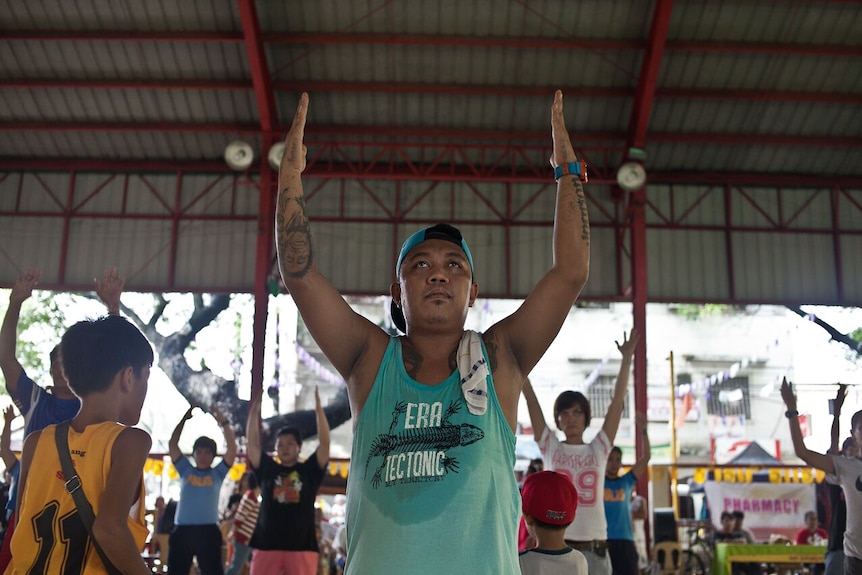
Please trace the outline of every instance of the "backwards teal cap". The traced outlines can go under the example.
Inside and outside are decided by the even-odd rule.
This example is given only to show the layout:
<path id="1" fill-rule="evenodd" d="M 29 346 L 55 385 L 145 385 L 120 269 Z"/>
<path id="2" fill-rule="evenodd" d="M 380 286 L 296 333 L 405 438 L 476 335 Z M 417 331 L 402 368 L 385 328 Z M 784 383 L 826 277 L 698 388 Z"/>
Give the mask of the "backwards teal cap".
<path id="1" fill-rule="evenodd" d="M 433 239 L 438 239 L 448 241 L 457 245 L 462 249 L 466 256 L 472 272 L 474 267 L 471 253 L 460 231 L 453 226 L 443 223 L 439 223 L 431 227 L 425 228 L 416 232 L 409 237 L 402 245 L 396 265 L 396 275 L 400 271 L 400 267 L 407 254 L 414 248 L 422 242 Z"/>
<path id="2" fill-rule="evenodd" d="M 474 273 L 474 267 L 471 253 L 460 231 L 453 226 L 443 223 L 439 223 L 433 226 L 422 229 L 411 235 L 402 245 L 396 265 L 396 276 L 399 272 L 401 264 L 406 256 L 413 248 L 427 240 L 438 239 L 451 242 L 459 246 L 466 256 L 472 273 Z M 390 312 L 394 323 L 401 332 L 406 333 L 406 322 L 402 311 L 392 300 L 390 307 Z"/>

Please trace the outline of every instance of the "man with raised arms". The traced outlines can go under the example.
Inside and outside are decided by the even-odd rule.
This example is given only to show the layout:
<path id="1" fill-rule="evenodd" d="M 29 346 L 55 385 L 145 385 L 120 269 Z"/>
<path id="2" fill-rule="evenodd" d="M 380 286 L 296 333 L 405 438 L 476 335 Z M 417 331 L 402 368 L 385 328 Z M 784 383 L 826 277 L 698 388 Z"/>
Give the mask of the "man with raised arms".
<path id="1" fill-rule="evenodd" d="M 306 161 L 303 140 L 309 97 L 302 94 L 286 143 L 280 170 L 276 223 L 277 245 L 281 275 L 313 337 L 347 383 L 354 424 L 354 440 L 347 494 L 347 575 L 400 572 L 415 575 L 439 572 L 441 556 L 459 573 L 517 575 L 519 571 L 516 541 L 520 503 L 513 471 L 517 405 L 523 381 L 551 344 L 588 277 L 590 232 L 583 184 L 586 166 L 576 158 L 564 121 L 562 92 L 557 91 L 551 109 L 553 152 L 551 162 L 558 182 L 553 235 L 553 264 L 518 309 L 482 334 L 464 330 L 467 312 L 478 294 L 472 255 L 458 228 L 442 223 L 417 231 L 406 240 L 399 254 L 390 291 L 393 301 L 393 318 L 405 336 L 393 337 L 354 311 L 318 269 L 317 252 L 313 244 L 301 180 Z"/>

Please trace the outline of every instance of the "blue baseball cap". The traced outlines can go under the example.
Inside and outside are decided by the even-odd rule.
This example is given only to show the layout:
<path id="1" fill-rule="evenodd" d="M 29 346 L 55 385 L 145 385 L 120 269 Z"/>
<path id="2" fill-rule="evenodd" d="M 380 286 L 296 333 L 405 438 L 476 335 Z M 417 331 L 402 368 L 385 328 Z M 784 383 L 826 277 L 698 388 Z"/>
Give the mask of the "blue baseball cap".
<path id="1" fill-rule="evenodd" d="M 475 270 L 471 253 L 460 231 L 453 226 L 443 223 L 439 223 L 433 226 L 422 229 L 409 236 L 402 246 L 397 261 L 395 270 L 397 276 L 403 261 L 410 251 L 423 242 L 433 239 L 438 239 L 451 242 L 460 247 L 466 257 L 472 274 Z M 406 333 L 406 322 L 401 309 L 397 306 L 393 300 L 390 306 L 390 312 L 394 323 L 401 332 Z"/>

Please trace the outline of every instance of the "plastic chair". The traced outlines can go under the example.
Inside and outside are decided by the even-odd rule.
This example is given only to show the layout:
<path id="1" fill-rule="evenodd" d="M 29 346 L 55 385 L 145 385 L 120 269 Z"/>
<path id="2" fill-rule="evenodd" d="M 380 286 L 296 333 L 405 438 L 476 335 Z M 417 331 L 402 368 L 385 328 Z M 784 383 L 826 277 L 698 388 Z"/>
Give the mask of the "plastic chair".
<path id="1" fill-rule="evenodd" d="M 683 553 L 680 544 L 674 541 L 663 541 L 655 545 L 653 549 L 653 559 L 656 569 L 654 572 L 657 575 L 682 575 L 683 567 L 682 561 Z"/>

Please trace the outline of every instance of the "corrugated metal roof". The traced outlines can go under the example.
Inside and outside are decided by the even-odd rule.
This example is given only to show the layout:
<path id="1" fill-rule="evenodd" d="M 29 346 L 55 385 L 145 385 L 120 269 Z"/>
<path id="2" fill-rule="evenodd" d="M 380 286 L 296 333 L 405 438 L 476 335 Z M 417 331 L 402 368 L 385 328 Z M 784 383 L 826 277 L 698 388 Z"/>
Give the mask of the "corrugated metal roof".
<path id="1" fill-rule="evenodd" d="M 25 252 L 68 270 L 58 283 L 85 282 L 105 258 L 124 257 L 145 286 L 250 288 L 258 246 L 261 169 L 264 143 L 284 135 L 301 90 L 312 92 L 306 139 L 311 164 L 306 182 L 316 235 L 334 259 L 326 273 L 344 290 L 374 294 L 386 289 L 397 244 L 417 225 L 442 219 L 458 220 L 489 264 L 476 272 L 489 294 L 522 296 L 549 262 L 548 240 L 554 200 L 547 159 L 550 152 L 549 108 L 554 88 L 564 87 L 567 123 L 579 153 L 590 160 L 594 182 L 587 187 L 593 224 L 593 263 L 587 298 L 626 299 L 631 278 L 629 196 L 614 186 L 614 171 L 636 143 L 646 149 L 649 294 L 653 298 L 790 299 L 806 294 L 817 300 L 861 301 L 857 264 L 850 262 L 862 220 L 862 46 L 862 6 L 851 2 L 788 2 L 676 0 L 665 23 L 660 0 L 521 1 L 457 0 L 371 4 L 328 0 L 285 3 L 241 0 L 142 2 L 32 0 L 10 4 L 0 15 L 0 206 L 4 241 L 23 218 L 44 234 Z M 223 147 L 236 138 L 250 143 L 257 158 L 249 175 L 225 175 Z M 778 251 L 783 244 L 818 262 L 816 279 Z M 782 286 L 760 276 L 775 265 L 789 268 Z M 8 282 L 19 255 L 0 263 L 0 280 Z M 61 222 L 76 233 L 73 239 L 43 228 Z M 673 278 L 680 263 L 691 273 Z M 365 255 L 383 264 L 363 264 Z"/>

